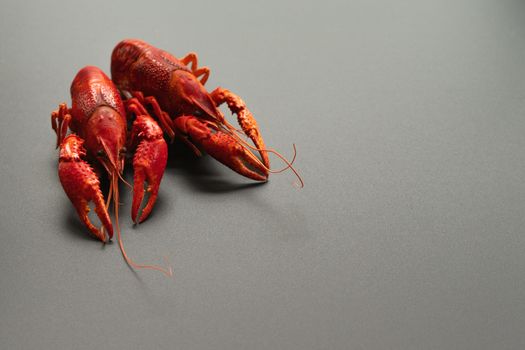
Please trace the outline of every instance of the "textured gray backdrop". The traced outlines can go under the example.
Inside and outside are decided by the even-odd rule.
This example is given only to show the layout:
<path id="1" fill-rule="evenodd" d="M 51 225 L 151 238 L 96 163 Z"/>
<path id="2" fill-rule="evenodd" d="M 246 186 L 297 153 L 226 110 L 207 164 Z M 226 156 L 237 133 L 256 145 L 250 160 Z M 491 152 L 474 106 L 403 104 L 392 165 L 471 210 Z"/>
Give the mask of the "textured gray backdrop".
<path id="1" fill-rule="evenodd" d="M 0 349 L 357 349 L 525 349 L 525 39 L 525 3 L 521 1 L 463 0 L 429 1 L 342 1 L 306 2 L 265 1 L 258 4 L 246 2 L 147 1 L 135 6 L 125 2 L 70 1 L 27 4 L 2 1 L 0 16 L 0 196 Z M 293 141 L 298 147 L 297 165 L 307 184 L 301 191 L 293 187 L 290 172 L 274 176 L 267 185 L 254 185 L 208 158 L 197 160 L 180 148 L 166 171 L 158 203 L 150 220 L 135 229 L 130 222 L 130 191 L 123 185 L 122 227 L 128 253 L 139 262 L 160 263 L 167 254 L 176 273 L 172 281 L 155 272 L 129 270 L 115 243 L 104 246 L 88 237 L 63 191 L 56 175 L 57 157 L 48 115 L 61 101 L 69 101 L 69 86 L 77 70 L 86 65 L 97 65 L 108 72 L 111 49 L 119 40 L 130 37 L 142 38 L 177 55 L 198 51 L 201 64 L 211 66 L 210 89 L 220 84 L 242 95 L 258 119 L 267 144 L 290 156 Z"/>

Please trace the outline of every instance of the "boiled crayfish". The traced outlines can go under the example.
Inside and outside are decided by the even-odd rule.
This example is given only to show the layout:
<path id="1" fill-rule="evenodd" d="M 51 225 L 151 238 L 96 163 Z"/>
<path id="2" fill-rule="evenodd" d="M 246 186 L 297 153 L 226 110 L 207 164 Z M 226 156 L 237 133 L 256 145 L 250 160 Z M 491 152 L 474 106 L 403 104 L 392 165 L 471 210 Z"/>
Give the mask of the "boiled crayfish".
<path id="1" fill-rule="evenodd" d="M 172 139 L 176 136 L 185 142 L 197 155 L 201 155 L 200 149 L 240 174 L 257 181 L 266 181 L 270 172 L 279 172 L 289 167 L 297 176 L 303 187 L 303 181 L 289 162 L 277 152 L 266 148 L 255 119 L 242 99 L 230 91 L 219 86 L 209 94 L 204 87 L 210 73 L 209 67 L 198 67 L 198 54 L 190 53 L 180 59 L 141 40 L 129 39 L 122 41 L 114 48 L 111 59 L 111 72 L 113 81 L 121 91 L 129 96 L 134 96 L 132 100 L 149 105 L 157 117 L 164 132 Z M 256 147 L 251 146 L 239 136 L 240 132 L 226 121 L 218 107 L 223 103 L 227 104 L 232 113 L 236 114 L 238 122 L 244 134 L 250 138 Z M 278 171 L 271 171 L 267 152 L 274 153 L 286 163 L 287 167 Z M 257 158 L 249 149 L 258 151 L 262 159 Z"/>
<path id="2" fill-rule="evenodd" d="M 133 162 L 134 174 L 133 201 L 131 214 L 133 222 L 140 223 L 147 218 L 155 203 L 166 164 L 168 153 L 167 144 L 163 137 L 163 132 L 172 140 L 177 137 L 184 142 L 199 156 L 203 150 L 225 165 L 242 175 L 257 181 L 267 181 L 269 173 L 282 171 L 289 168 L 296 174 L 302 187 L 302 180 L 292 165 L 296 156 L 289 162 L 276 151 L 266 148 L 255 120 L 240 97 L 220 87 L 209 94 L 204 87 L 210 73 L 208 67 L 198 67 L 197 55 L 192 52 L 180 60 L 168 53 L 139 40 L 124 40 L 114 48 L 111 60 L 112 81 L 98 68 L 89 66 L 80 70 L 71 84 L 72 109 L 63 104 L 51 115 L 52 126 L 57 136 L 57 145 L 60 149 L 59 164 L 59 178 L 66 193 L 75 207 L 81 220 L 95 237 L 104 242 L 113 237 L 113 228 L 107 211 L 112 197 L 119 244 L 123 255 L 129 265 L 138 268 L 156 269 L 171 276 L 171 271 L 157 266 L 135 264 L 127 255 L 122 244 L 118 219 L 118 181 L 122 176 L 127 152 L 134 152 Z M 241 131 L 228 123 L 218 107 L 225 102 L 232 113 L 236 114 Z M 106 203 L 100 189 L 100 182 L 97 175 L 103 170 L 109 175 L 110 187 Z M 287 164 L 282 170 L 271 170 L 268 153 L 276 154 Z M 89 202 L 93 203 L 103 228 L 99 229 L 92 224 L 88 218 Z M 139 210 L 144 198 L 144 192 L 149 192 L 150 196 L 139 216 Z M 248 136 L 255 146 L 250 145 L 242 136 Z M 118 90 L 128 99 L 124 103 Z M 260 158 L 250 151 L 258 151 Z M 160 125 L 152 118 L 151 113 L 155 116 Z M 128 132 L 127 125 L 132 125 Z"/>
<path id="3" fill-rule="evenodd" d="M 60 148 L 58 174 L 64 190 L 76 209 L 81 220 L 95 237 L 104 242 L 113 237 L 113 229 L 107 209 L 112 196 L 113 199 L 119 246 L 128 264 L 133 267 L 155 269 L 170 275 L 172 271 L 155 266 L 135 264 L 127 255 L 123 247 L 118 219 L 118 206 L 119 198 L 118 181 L 122 174 L 125 162 L 126 146 L 136 150 L 133 162 L 135 174 L 132 216 L 136 217 L 144 195 L 143 186 L 146 176 L 151 194 L 139 220 L 144 220 L 149 214 L 156 200 L 159 187 L 167 161 L 167 147 L 160 128 L 147 112 L 134 102 L 127 106 L 136 116 L 131 129 L 129 141 L 127 141 L 127 128 L 126 111 L 120 95 L 111 80 L 97 67 L 88 66 L 80 70 L 72 82 L 71 88 L 72 108 L 68 109 L 64 103 L 51 115 L 52 127 L 57 136 L 56 146 Z M 107 173 L 111 184 L 106 205 L 100 189 L 100 183 L 97 174 L 103 168 Z M 96 213 L 100 220 L 104 229 L 99 229 L 90 222 L 88 215 L 90 201 L 94 204 Z M 73 132 L 66 137 L 68 129 Z"/>

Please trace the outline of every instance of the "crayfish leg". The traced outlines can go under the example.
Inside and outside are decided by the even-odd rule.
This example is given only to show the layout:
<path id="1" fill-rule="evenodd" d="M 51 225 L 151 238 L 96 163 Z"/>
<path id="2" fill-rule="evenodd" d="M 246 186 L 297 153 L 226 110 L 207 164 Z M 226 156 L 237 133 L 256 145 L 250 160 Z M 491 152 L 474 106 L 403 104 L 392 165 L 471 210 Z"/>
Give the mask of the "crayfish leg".
<path id="1" fill-rule="evenodd" d="M 51 113 L 51 120 L 52 128 L 55 132 L 57 136 L 56 144 L 56 148 L 58 148 L 64 139 L 67 133 L 68 129 L 70 123 L 72 118 L 69 110 L 66 103 L 59 104 L 59 108 Z"/>
<path id="2" fill-rule="evenodd" d="M 137 115 L 147 115 L 148 113 L 144 106 L 149 104 L 153 110 L 153 113 L 159 122 L 163 130 L 173 142 L 175 135 L 174 130 L 173 123 L 170 117 L 166 112 L 162 110 L 159 104 L 156 99 L 152 96 L 145 97 L 141 92 L 136 92 L 136 91 L 132 93 L 133 98 L 130 99 L 126 102 L 127 110 Z"/>
<path id="3" fill-rule="evenodd" d="M 210 69 L 207 67 L 198 67 L 198 56 L 195 52 L 191 52 L 187 54 L 187 55 L 180 59 L 180 60 L 183 64 L 188 65 L 191 70 L 193 74 L 196 78 L 203 77 L 199 80 L 203 86 L 207 81 L 209 77 L 210 73 Z"/>

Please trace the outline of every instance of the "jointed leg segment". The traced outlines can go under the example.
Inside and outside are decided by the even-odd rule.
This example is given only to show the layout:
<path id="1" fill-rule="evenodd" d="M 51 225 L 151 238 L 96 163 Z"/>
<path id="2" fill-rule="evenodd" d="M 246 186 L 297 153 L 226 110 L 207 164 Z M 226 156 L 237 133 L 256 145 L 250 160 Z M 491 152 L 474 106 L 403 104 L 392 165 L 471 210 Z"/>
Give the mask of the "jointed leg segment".
<path id="1" fill-rule="evenodd" d="M 173 140 L 175 135 L 173 123 L 169 115 L 161 109 L 156 99 L 152 96 L 145 97 L 141 92 L 132 92 L 133 98 L 126 101 L 127 109 L 135 109 L 140 112 L 137 114 L 149 114 L 144 107 L 144 105 L 150 105 L 153 110 L 154 114 L 156 118 L 159 122 L 164 132 L 166 132 L 169 138 Z"/>
<path id="2" fill-rule="evenodd" d="M 56 144 L 56 148 L 58 148 L 65 137 L 67 133 L 68 128 L 71 121 L 71 116 L 67 107 L 66 103 L 62 103 L 57 110 L 53 111 L 51 115 L 51 119 L 52 127 L 55 132 L 57 136 Z"/>
<path id="3" fill-rule="evenodd" d="M 198 67 L 198 57 L 196 53 L 192 52 L 191 52 L 181 59 L 181 62 L 189 66 L 196 78 L 198 78 L 202 76 L 201 80 L 201 84 L 204 85 L 207 81 L 209 77 L 210 71 L 211 70 L 207 67 Z"/>

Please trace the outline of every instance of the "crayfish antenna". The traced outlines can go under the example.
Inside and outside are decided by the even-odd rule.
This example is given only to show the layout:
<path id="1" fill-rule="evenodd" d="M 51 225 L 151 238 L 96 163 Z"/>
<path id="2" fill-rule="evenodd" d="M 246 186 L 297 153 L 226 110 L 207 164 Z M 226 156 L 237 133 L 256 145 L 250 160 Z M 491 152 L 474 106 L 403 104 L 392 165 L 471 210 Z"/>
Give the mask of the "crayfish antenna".
<path id="1" fill-rule="evenodd" d="M 146 269 L 155 270 L 160 272 L 164 274 L 168 277 L 173 277 L 173 272 L 172 267 L 168 264 L 168 268 L 164 268 L 156 265 L 148 265 L 138 264 L 133 261 L 128 255 L 124 247 L 121 235 L 121 232 L 119 224 L 119 212 L 118 208 L 119 204 L 118 179 L 117 175 L 113 174 L 111 177 L 110 192 L 113 192 L 113 199 L 114 209 L 116 224 L 117 236 L 119 247 L 124 258 L 127 264 L 131 267 L 135 269 Z"/>

